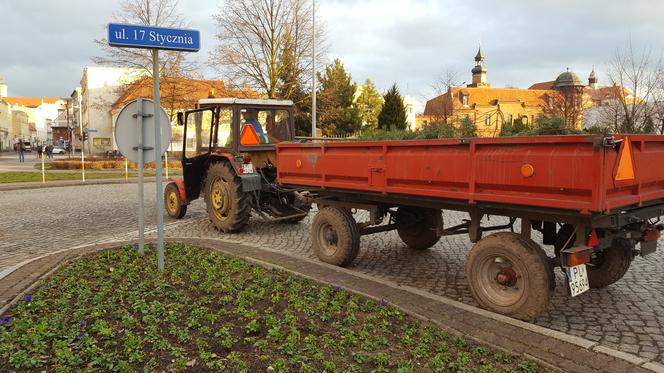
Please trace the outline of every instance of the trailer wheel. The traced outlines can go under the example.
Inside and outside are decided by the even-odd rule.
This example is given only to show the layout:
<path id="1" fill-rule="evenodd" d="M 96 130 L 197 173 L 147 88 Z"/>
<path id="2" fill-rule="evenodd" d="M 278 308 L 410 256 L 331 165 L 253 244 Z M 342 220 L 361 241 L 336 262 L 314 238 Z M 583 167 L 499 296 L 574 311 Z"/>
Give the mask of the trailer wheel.
<path id="1" fill-rule="evenodd" d="M 591 288 L 600 289 L 610 285 L 620 280 L 625 275 L 629 268 L 632 260 L 631 248 L 628 244 L 622 245 L 618 242 L 614 241 L 614 245 L 606 248 L 601 251 L 592 251 L 590 261 L 586 266 L 589 285 Z M 559 256 L 562 249 L 571 247 L 576 238 L 573 226 L 566 223 L 559 231 L 558 236 L 554 245 L 556 256 Z"/>
<path id="2" fill-rule="evenodd" d="M 250 217 L 251 207 L 249 200 L 249 195 L 243 192 L 240 179 L 230 167 L 224 162 L 219 162 L 211 165 L 208 170 L 205 185 L 205 200 L 209 217 L 214 226 L 218 229 L 226 233 L 233 233 L 242 230 L 246 225 Z"/>
<path id="3" fill-rule="evenodd" d="M 350 264 L 355 258 L 359 252 L 360 238 L 359 230 L 353 216 L 345 210 L 330 206 L 321 209 L 314 218 L 312 226 L 312 239 L 314 251 L 320 260 L 327 263 L 344 267 Z"/>
<path id="4" fill-rule="evenodd" d="M 438 209 L 433 209 L 406 207 L 399 207 L 395 216 L 395 220 L 398 234 L 401 239 L 409 248 L 417 250 L 425 250 L 435 245 L 440 239 L 437 233 L 437 228 L 443 226 L 441 211 Z"/>
<path id="5" fill-rule="evenodd" d="M 187 205 L 182 201 L 180 193 L 176 184 L 171 182 L 166 185 L 164 192 L 164 198 L 166 210 L 169 216 L 176 219 L 180 219 L 185 216 L 187 209 Z"/>
<path id="6" fill-rule="evenodd" d="M 551 267 L 544 252 L 539 245 L 521 238 L 518 234 L 507 232 L 502 232 L 493 234 L 482 239 L 474 245 L 469 254 L 466 265 L 466 272 L 471 292 L 481 307 L 508 316 L 528 321 L 534 319 L 545 311 L 553 294 L 554 282 Z"/>

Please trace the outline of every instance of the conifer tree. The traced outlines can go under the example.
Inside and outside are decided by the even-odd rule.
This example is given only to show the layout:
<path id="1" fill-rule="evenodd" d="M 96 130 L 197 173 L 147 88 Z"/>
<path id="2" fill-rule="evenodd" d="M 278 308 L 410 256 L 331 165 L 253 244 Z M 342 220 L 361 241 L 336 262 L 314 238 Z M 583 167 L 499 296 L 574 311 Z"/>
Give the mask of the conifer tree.
<path id="1" fill-rule="evenodd" d="M 395 82 L 392 87 L 387 91 L 383 97 L 384 99 L 384 105 L 378 117 L 378 128 L 386 130 L 392 130 L 407 129 L 406 112 L 402 97 L 399 92 L 399 91 Z"/>
<path id="2" fill-rule="evenodd" d="M 319 75 L 320 87 L 318 94 L 318 122 L 325 136 L 335 136 L 347 134 L 355 132 L 359 130 L 361 126 L 361 120 L 359 111 L 353 103 L 355 92 L 357 88 L 356 84 L 352 82 L 352 77 L 347 73 L 343 64 L 338 58 L 333 63 L 326 66 L 324 75 Z"/>
<path id="3" fill-rule="evenodd" d="M 383 100 L 372 81 L 367 78 L 360 94 L 356 99 L 355 104 L 359 110 L 363 126 L 367 128 L 376 128 L 378 124 L 378 118 L 383 106 Z"/>

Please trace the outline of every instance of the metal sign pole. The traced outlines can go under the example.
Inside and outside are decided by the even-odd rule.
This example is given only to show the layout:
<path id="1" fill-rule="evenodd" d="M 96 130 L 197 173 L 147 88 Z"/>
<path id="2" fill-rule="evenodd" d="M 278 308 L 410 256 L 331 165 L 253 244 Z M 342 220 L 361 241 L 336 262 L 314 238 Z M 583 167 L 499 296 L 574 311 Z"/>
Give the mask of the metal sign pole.
<path id="1" fill-rule="evenodd" d="M 137 143 L 138 160 L 137 164 L 138 170 L 138 181 L 139 203 L 138 215 L 139 231 L 138 253 L 142 255 L 144 254 L 144 188 L 143 159 L 144 148 L 143 137 L 143 122 L 144 118 L 143 105 L 143 98 L 137 98 L 138 108 L 136 116 L 137 120 L 137 137 L 138 145 Z"/>
<path id="2" fill-rule="evenodd" d="M 156 47 L 152 49 L 153 65 L 154 99 L 155 125 L 155 147 L 157 155 L 155 160 L 156 164 L 156 187 L 157 229 L 158 267 L 162 271 L 164 268 L 164 210 L 164 205 L 162 183 L 161 131 L 159 120 L 161 115 L 157 115 L 161 109 L 160 102 L 160 84 L 159 61 L 159 51 Z"/>

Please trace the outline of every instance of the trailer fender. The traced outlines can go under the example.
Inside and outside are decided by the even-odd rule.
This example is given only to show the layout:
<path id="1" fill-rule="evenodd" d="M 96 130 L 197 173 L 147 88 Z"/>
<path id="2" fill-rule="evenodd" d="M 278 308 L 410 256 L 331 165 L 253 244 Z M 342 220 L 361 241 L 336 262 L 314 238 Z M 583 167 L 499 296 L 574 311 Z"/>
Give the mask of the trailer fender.
<path id="1" fill-rule="evenodd" d="M 186 202 L 184 203 L 188 205 L 189 203 L 188 199 L 186 198 L 186 194 L 184 180 L 180 178 L 175 177 L 171 177 L 169 180 L 174 183 L 177 187 L 180 194 L 181 200 Z"/>

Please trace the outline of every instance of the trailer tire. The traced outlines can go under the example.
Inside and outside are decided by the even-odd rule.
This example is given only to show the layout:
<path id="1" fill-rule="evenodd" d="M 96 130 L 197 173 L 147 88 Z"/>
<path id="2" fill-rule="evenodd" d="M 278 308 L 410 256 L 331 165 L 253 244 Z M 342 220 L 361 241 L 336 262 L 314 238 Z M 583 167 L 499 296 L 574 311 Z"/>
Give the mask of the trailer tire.
<path id="1" fill-rule="evenodd" d="M 205 182 L 204 194 L 208 215 L 210 220 L 217 229 L 227 233 L 233 233 L 238 232 L 244 228 L 249 221 L 251 210 L 251 206 L 249 202 L 249 194 L 242 192 L 242 185 L 240 179 L 226 162 L 218 162 L 210 165 Z"/>
<path id="2" fill-rule="evenodd" d="M 348 266 L 356 257 L 359 251 L 360 241 L 360 233 L 352 214 L 343 209 L 330 206 L 326 206 L 319 211 L 313 219 L 312 230 L 312 240 L 314 250 L 319 259 L 323 262 L 343 267 Z"/>
<path id="3" fill-rule="evenodd" d="M 547 308 L 553 293 L 554 283 L 552 269 L 544 252 L 539 245 L 524 239 L 515 233 L 507 232 L 499 232 L 486 237 L 477 242 L 470 251 L 466 265 L 466 273 L 471 293 L 480 306 L 491 311 L 515 318 L 528 321 L 533 319 L 542 314 Z"/>
<path id="4" fill-rule="evenodd" d="M 164 194 L 165 208 L 169 216 L 176 219 L 180 219 L 185 216 L 187 210 L 187 206 L 182 199 L 178 188 L 176 184 L 171 182 L 166 185 L 164 190 Z"/>
<path id="5" fill-rule="evenodd" d="M 410 248 L 416 250 L 425 250 L 435 245 L 440 239 L 437 233 L 437 228 L 443 226 L 441 211 L 438 209 L 433 209 L 406 207 L 399 207 L 395 216 L 397 228 L 397 232 L 402 241 Z"/>
<path id="6" fill-rule="evenodd" d="M 598 252 L 593 252 L 591 260 L 586 266 L 589 284 L 590 288 L 599 289 L 606 287 L 622 279 L 630 267 L 633 258 L 630 245 L 621 244 L 618 240 L 614 240 L 613 245 Z M 563 248 L 570 248 L 575 240 L 576 236 L 572 225 L 567 224 L 560 228 L 554 249 L 557 257 L 560 253 Z"/>

